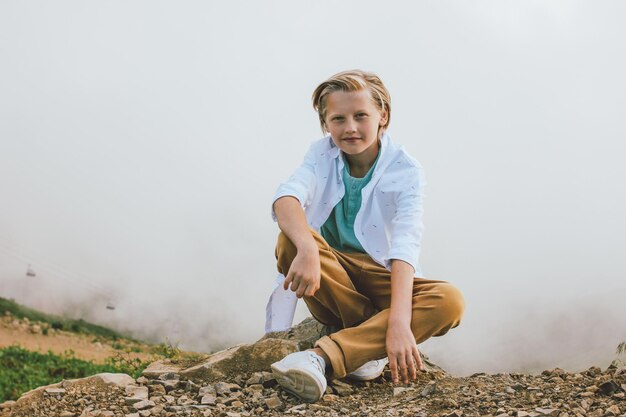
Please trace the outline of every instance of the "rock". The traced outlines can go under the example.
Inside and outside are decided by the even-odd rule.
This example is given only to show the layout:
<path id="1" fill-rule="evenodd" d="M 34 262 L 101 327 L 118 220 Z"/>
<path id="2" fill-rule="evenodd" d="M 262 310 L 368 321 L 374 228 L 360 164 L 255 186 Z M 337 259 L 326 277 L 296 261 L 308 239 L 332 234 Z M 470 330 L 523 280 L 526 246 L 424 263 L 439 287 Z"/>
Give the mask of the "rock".
<path id="1" fill-rule="evenodd" d="M 156 383 L 162 386 L 165 391 L 169 392 L 178 388 L 180 384 L 180 380 L 155 380 Z"/>
<path id="2" fill-rule="evenodd" d="M 133 413 L 129 414 L 125 414 L 125 416 L 123 417 L 140 417 L 139 413 Z"/>
<path id="3" fill-rule="evenodd" d="M 68 411 L 64 411 L 59 414 L 59 417 L 76 417 L 77 414 L 73 412 Z"/>
<path id="4" fill-rule="evenodd" d="M 239 385 L 220 381 L 214 385 L 215 391 L 218 395 L 226 395 L 231 393 L 232 391 L 241 390 L 241 388 Z"/>
<path id="5" fill-rule="evenodd" d="M 263 374 L 260 372 L 256 372 L 252 374 L 251 377 L 246 380 L 246 385 L 261 384 L 263 383 Z"/>
<path id="6" fill-rule="evenodd" d="M 137 410 L 143 410 L 154 407 L 155 405 L 156 404 L 152 401 L 148 400 L 144 400 L 133 404 L 133 408 L 134 408 Z"/>
<path id="7" fill-rule="evenodd" d="M 434 383 L 430 383 L 423 388 L 420 394 L 423 397 L 428 397 L 435 393 L 436 391 L 436 384 Z"/>
<path id="8" fill-rule="evenodd" d="M 535 408 L 535 411 L 542 415 L 547 416 L 557 417 L 559 415 L 559 411 L 558 409 L 550 408 L 541 408 L 537 407 L 539 408 Z"/>
<path id="9" fill-rule="evenodd" d="M 412 389 L 404 387 L 403 387 L 394 387 L 393 390 L 393 397 L 396 397 L 403 394 L 408 391 Z"/>
<path id="10" fill-rule="evenodd" d="M 609 380 L 599 385 L 598 388 L 602 395 L 609 396 L 612 394 L 620 388 L 618 384 L 614 381 L 613 380 Z"/>
<path id="11" fill-rule="evenodd" d="M 604 413 L 604 416 L 611 417 L 615 416 L 619 416 L 621 412 L 618 406 L 614 404 L 606 409 Z"/>
<path id="12" fill-rule="evenodd" d="M 178 373 L 174 372 L 167 372 L 160 375 L 159 374 L 158 380 L 165 381 L 172 381 L 176 380 L 176 381 L 180 380 L 180 376 Z"/>
<path id="13" fill-rule="evenodd" d="M 198 396 L 203 397 L 201 396 L 210 395 L 216 396 L 217 394 L 215 388 L 212 386 L 202 386 L 204 387 L 200 387 L 198 391 Z"/>
<path id="14" fill-rule="evenodd" d="M 148 387 L 143 386 L 139 386 L 129 385 L 125 387 L 125 392 L 128 397 L 131 397 L 141 399 L 139 400 L 147 399 L 148 397 L 149 392 L 148 391 Z"/>
<path id="15" fill-rule="evenodd" d="M 589 375 L 587 376 L 595 377 L 601 374 L 601 370 L 600 368 L 596 366 L 593 366 L 588 369 L 588 370 L 583 373 Z"/>
<path id="16" fill-rule="evenodd" d="M 333 381 L 332 381 L 331 385 L 335 393 L 340 396 L 348 396 L 352 394 L 353 392 L 353 387 L 350 385 L 346 383 L 337 380 Z"/>
<path id="17" fill-rule="evenodd" d="M 211 394 L 206 394 L 201 397 L 200 404 L 205 405 L 215 405 L 216 401 L 216 399 L 215 395 Z"/>
<path id="18" fill-rule="evenodd" d="M 47 388 L 43 390 L 46 395 L 54 396 L 59 395 L 64 395 L 66 392 L 66 390 L 62 388 Z"/>
<path id="19" fill-rule="evenodd" d="M 255 372 L 266 371 L 272 363 L 280 360 L 289 354 L 298 351 L 298 342 L 293 340 L 273 339 L 263 339 L 253 344 L 246 344 L 238 345 L 211 355 L 204 361 L 200 364 L 181 371 L 181 375 L 190 378 L 200 378 L 206 380 L 215 380 L 224 379 L 234 374 L 239 374 L 250 371 Z"/>
<path id="20" fill-rule="evenodd" d="M 148 387 L 149 389 L 149 395 L 151 396 L 158 397 L 166 394 L 166 390 L 164 386 L 159 384 L 153 384 Z"/>
<path id="21" fill-rule="evenodd" d="M 162 375 L 167 374 L 177 374 L 184 369 L 184 366 L 180 364 L 174 364 L 168 359 L 152 362 L 147 368 L 142 371 L 142 376 L 149 379 L 154 379 L 158 378 Z"/>
<path id="22" fill-rule="evenodd" d="M 266 398 L 265 401 L 265 405 L 271 410 L 276 410 L 282 407 L 283 407 L 283 402 L 276 396 L 271 396 L 273 397 Z"/>
<path id="23" fill-rule="evenodd" d="M 126 374 L 120 373 L 101 373 L 89 378 L 98 378 L 106 384 L 108 384 L 124 388 L 128 385 L 135 384 L 135 380 L 130 376 Z"/>
<path id="24" fill-rule="evenodd" d="M 11 401 L 6 401 L 0 404 L 0 410 L 8 409 L 9 408 L 13 407 L 16 403 L 16 401 L 15 401 L 9 400 Z"/>

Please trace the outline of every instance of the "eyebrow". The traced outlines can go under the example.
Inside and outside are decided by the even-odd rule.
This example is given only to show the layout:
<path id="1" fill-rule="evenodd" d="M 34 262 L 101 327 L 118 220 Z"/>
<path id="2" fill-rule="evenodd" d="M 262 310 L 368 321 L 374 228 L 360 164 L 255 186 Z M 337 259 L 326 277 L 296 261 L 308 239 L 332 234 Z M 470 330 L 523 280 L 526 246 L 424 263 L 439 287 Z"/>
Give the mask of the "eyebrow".
<path id="1" fill-rule="evenodd" d="M 328 117 L 333 117 L 340 116 L 344 116 L 344 114 L 342 113 L 332 113 L 327 116 Z M 368 113 L 368 111 L 364 109 L 359 109 L 361 110 L 357 110 L 353 113 L 357 114 L 360 113 Z"/>

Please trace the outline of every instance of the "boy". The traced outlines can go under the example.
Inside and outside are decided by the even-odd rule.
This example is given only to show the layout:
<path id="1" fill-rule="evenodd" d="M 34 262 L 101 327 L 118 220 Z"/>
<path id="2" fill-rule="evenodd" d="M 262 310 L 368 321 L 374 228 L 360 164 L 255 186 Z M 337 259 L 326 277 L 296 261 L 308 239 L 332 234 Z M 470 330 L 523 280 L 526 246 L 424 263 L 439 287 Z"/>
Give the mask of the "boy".
<path id="1" fill-rule="evenodd" d="M 376 74 L 355 70 L 336 74 L 318 86 L 313 95 L 313 104 L 318 113 L 322 130 L 330 135 L 312 144 L 303 163 L 289 179 L 280 186 L 274 198 L 273 215 L 281 230 L 276 249 L 278 271 L 285 276 L 284 289 L 289 289 L 305 301 L 313 317 L 322 323 L 340 328 L 337 332 L 319 339 L 311 350 L 291 354 L 271 366 L 278 383 L 304 401 L 315 402 L 325 393 L 327 372 L 334 379 L 352 375 L 365 379 L 361 371 L 372 368 L 371 361 L 388 357 L 394 383 L 416 378 L 416 371 L 422 367 L 417 345 L 432 336 L 440 336 L 459 324 L 465 306 L 461 293 L 449 283 L 418 278 L 421 274 L 418 262 L 422 229 L 422 192 L 424 184 L 421 166 L 386 134 L 391 115 L 390 94 Z M 374 378 L 382 372 L 382 366 L 374 367 Z"/>

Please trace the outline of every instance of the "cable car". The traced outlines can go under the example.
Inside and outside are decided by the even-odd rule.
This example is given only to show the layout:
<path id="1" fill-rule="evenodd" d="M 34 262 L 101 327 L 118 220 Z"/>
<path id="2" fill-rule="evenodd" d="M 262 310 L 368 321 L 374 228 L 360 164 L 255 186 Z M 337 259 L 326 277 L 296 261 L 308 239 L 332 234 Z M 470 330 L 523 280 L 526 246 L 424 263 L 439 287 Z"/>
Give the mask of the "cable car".
<path id="1" fill-rule="evenodd" d="M 112 302 L 112 301 L 109 300 L 106 305 L 106 309 L 111 310 L 115 310 L 115 306 Z"/>
<path id="2" fill-rule="evenodd" d="M 35 277 L 36 275 L 35 271 L 34 270 L 31 266 L 30 263 L 27 268 L 26 275 L 27 276 L 31 277 Z"/>

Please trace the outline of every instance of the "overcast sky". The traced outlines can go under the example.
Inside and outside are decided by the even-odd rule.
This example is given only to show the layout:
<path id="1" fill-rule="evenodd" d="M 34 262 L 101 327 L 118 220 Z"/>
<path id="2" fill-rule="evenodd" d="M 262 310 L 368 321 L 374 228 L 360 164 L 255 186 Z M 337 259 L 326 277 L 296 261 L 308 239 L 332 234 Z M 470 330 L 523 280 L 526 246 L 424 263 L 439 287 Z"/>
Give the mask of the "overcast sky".
<path id="1" fill-rule="evenodd" d="M 457 374 L 609 365 L 618 342 L 626 339 L 626 192 L 626 122 L 626 3 L 617 1 L 433 1 L 399 2 L 349 1 L 17 1 L 1 0 L 0 5 L 0 295 L 45 310 L 89 319 L 157 341 L 169 338 L 190 349 L 206 351 L 259 338 L 263 334 L 264 307 L 275 277 L 274 247 L 278 229 L 270 217 L 270 200 L 277 186 L 297 167 L 310 143 L 322 136 L 309 98 L 317 84 L 338 71 L 357 68 L 378 72 L 392 94 L 391 136 L 423 164 L 428 182 L 422 260 L 426 277 L 451 281 L 464 291 L 468 307 L 461 327 L 420 346 L 439 365 Z M 38 276 L 24 276 L 29 262 Z M 308 315 L 302 302 L 296 319 Z M 104 309 L 109 300 L 117 309 Z"/>

